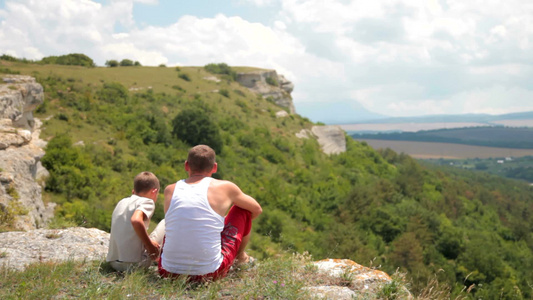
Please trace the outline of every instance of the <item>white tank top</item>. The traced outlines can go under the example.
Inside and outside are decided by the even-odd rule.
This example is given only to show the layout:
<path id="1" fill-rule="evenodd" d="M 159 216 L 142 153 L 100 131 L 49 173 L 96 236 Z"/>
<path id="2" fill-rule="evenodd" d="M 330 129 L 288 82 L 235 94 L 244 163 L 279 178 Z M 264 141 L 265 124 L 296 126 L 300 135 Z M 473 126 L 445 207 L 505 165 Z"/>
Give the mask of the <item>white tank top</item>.
<path id="1" fill-rule="evenodd" d="M 217 271 L 223 259 L 221 252 L 221 235 L 224 225 L 224 218 L 212 209 L 207 199 L 207 191 L 213 177 L 206 177 L 196 184 L 187 184 L 184 179 L 177 182 L 165 218 L 166 222 L 165 239 L 161 260 L 162 266 L 167 271 L 178 274 L 195 275 L 202 275 Z"/>

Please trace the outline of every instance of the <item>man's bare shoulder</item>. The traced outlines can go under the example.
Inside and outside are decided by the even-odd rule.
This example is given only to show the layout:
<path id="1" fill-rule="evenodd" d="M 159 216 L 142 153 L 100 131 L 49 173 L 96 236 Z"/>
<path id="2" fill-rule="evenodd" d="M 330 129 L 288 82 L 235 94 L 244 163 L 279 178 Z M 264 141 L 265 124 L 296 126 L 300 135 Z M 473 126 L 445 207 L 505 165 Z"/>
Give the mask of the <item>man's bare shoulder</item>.
<path id="1" fill-rule="evenodd" d="M 230 181 L 225 180 L 213 179 L 210 184 L 210 188 L 220 189 L 225 190 L 229 190 L 238 189 L 238 186 L 234 183 Z"/>
<path id="2" fill-rule="evenodd" d="M 164 192 L 165 194 L 169 193 L 173 193 L 176 183 L 174 183 L 169 185 L 165 188 Z"/>

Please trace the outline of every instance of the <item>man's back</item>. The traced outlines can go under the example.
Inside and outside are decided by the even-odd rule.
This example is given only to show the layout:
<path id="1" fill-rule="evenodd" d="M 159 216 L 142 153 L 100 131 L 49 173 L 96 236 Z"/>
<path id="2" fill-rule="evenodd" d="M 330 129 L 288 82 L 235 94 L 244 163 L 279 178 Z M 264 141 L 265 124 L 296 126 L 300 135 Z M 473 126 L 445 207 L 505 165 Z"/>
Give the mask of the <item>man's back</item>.
<path id="1" fill-rule="evenodd" d="M 165 240 L 162 257 L 162 266 L 167 270 L 174 273 L 193 275 L 201 275 L 215 271 L 219 266 L 222 260 L 220 235 L 224 226 L 224 218 L 213 209 L 208 200 L 208 190 L 213 180 L 211 177 L 206 177 L 189 184 L 184 179 L 175 184 L 173 194 L 166 213 L 166 225 Z"/>

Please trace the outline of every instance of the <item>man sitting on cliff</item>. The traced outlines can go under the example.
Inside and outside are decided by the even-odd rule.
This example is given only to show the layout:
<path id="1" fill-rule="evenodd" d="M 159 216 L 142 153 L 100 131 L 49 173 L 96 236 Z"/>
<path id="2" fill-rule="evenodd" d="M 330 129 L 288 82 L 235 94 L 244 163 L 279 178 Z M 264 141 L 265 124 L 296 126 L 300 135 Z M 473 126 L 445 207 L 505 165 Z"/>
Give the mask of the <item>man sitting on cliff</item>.
<path id="1" fill-rule="evenodd" d="M 166 225 L 165 234 L 159 266 L 159 273 L 164 276 L 188 275 L 191 280 L 200 281 L 220 278 L 225 276 L 234 262 L 241 264 L 247 263 L 250 259 L 244 250 L 249 240 L 252 220 L 262 213 L 262 208 L 255 199 L 243 193 L 239 187 L 232 182 L 214 179 L 210 176 L 218 170 L 214 150 L 205 145 L 199 145 L 190 149 L 184 169 L 188 172 L 188 178 L 179 181 L 166 187 L 164 194 L 165 200 L 164 206 Z"/>

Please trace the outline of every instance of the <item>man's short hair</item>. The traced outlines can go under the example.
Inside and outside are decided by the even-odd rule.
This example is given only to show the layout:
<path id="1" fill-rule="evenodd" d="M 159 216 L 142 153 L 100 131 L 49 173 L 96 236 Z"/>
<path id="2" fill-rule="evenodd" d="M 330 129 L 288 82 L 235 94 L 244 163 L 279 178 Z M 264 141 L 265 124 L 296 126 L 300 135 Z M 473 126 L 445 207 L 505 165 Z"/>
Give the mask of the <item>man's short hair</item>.
<path id="1" fill-rule="evenodd" d="M 216 155 L 214 150 L 210 147 L 206 145 L 197 145 L 189 150 L 187 161 L 190 168 L 194 172 L 206 172 L 211 171 L 215 163 Z"/>
<path id="2" fill-rule="evenodd" d="M 160 189 L 160 184 L 158 179 L 154 174 L 150 172 L 145 171 L 140 173 L 134 178 L 134 191 L 136 194 L 143 193 L 150 191 L 152 189 Z"/>

